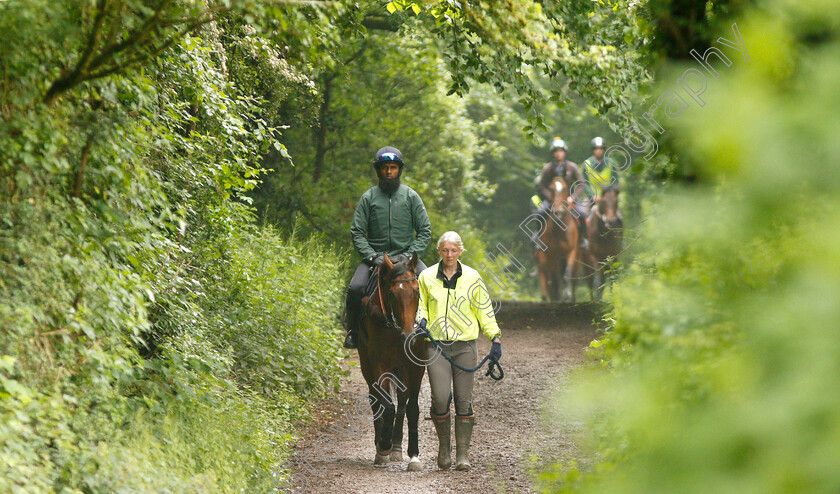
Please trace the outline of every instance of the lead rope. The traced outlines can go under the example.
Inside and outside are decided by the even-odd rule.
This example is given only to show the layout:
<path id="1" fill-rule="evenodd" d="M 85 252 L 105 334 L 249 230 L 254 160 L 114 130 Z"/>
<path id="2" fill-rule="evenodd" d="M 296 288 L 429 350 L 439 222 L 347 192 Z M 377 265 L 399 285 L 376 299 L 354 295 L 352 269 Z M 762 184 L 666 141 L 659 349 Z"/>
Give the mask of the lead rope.
<path id="1" fill-rule="evenodd" d="M 492 357 L 492 349 L 476 367 L 471 369 L 462 366 L 457 363 L 445 352 L 443 350 L 439 342 L 432 337 L 428 328 L 422 327 L 418 325 L 415 330 L 419 334 L 423 335 L 434 343 L 445 359 L 458 369 L 467 372 L 474 372 L 478 370 L 488 361 L 489 361 L 488 369 L 485 375 L 498 382 L 504 378 L 504 372 L 501 365 L 495 357 Z M 495 373 L 496 368 L 498 368 L 498 374 Z"/>

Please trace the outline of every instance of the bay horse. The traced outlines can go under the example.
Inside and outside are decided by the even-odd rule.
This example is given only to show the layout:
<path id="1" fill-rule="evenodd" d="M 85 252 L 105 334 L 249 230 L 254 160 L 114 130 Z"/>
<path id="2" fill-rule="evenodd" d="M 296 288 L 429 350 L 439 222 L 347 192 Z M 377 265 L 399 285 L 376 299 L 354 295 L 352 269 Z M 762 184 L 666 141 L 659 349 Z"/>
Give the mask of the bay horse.
<path id="1" fill-rule="evenodd" d="M 414 324 L 419 302 L 419 287 L 416 270 L 418 258 L 415 252 L 411 260 L 393 263 L 386 253 L 383 262 L 374 274 L 377 278 L 375 290 L 361 300 L 363 312 L 358 349 L 362 373 L 368 385 L 369 395 L 374 421 L 376 454 L 374 460 L 374 465 L 381 465 L 390 460 L 402 461 L 403 420 L 408 417 L 408 471 L 422 471 L 422 463 L 419 459 L 418 426 L 420 412 L 418 399 L 425 368 L 406 354 L 406 340 L 414 330 Z M 408 345 L 415 356 L 425 357 L 426 353 L 423 338 L 414 338 Z M 396 411 L 392 395 L 395 391 L 397 398 Z"/>
<path id="2" fill-rule="evenodd" d="M 578 262 L 581 253 L 578 246 L 579 234 L 577 223 L 573 212 L 575 208 L 570 198 L 568 186 L 561 177 L 555 177 L 552 181 L 549 188 L 551 195 L 551 208 L 546 222 L 546 226 L 540 237 L 541 242 L 548 247 L 544 250 L 537 250 L 537 259 L 542 297 L 543 302 L 548 299 L 553 302 L 557 300 L 574 302 L 575 298 L 576 279 L 575 275 Z"/>
<path id="3" fill-rule="evenodd" d="M 587 257 L 588 262 L 593 272 L 589 280 L 590 290 L 593 300 L 600 300 L 605 282 L 604 277 L 608 260 L 615 258 L 620 254 L 623 229 L 623 221 L 618 210 L 618 190 L 614 188 L 609 188 L 604 190 L 601 197 L 597 199 L 590 217 L 590 222 L 587 234 L 589 242 Z"/>

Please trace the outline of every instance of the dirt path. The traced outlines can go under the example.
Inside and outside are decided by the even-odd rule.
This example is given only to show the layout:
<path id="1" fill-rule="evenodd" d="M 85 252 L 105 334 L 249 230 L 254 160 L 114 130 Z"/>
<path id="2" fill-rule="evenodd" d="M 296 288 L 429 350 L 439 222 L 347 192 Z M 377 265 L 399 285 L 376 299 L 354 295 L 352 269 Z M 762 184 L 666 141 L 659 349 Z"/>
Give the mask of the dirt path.
<path id="1" fill-rule="evenodd" d="M 405 472 L 406 462 L 392 462 L 383 467 L 374 467 L 373 425 L 354 410 L 354 404 L 366 397 L 367 389 L 358 366 L 357 355 L 354 350 L 349 379 L 343 380 L 340 395 L 324 402 L 298 447 L 294 482 L 297 492 L 320 493 L 374 493 L 379 494 L 418 493 L 517 493 L 534 492 L 528 466 L 555 459 L 575 457 L 575 447 L 572 440 L 580 425 L 572 423 L 550 423 L 543 411 L 548 407 L 551 391 L 563 385 L 570 371 L 583 361 L 583 350 L 596 335 L 593 325 L 594 308 L 585 306 L 547 306 L 543 304 L 507 303 L 497 315 L 503 334 L 505 379 L 497 383 L 482 375 L 477 376 L 473 401 L 477 416 L 470 457 L 473 468 L 471 472 L 438 471 L 435 461 L 437 440 L 432 423 L 427 419 L 430 402 L 427 378 L 424 378 L 420 399 L 420 456 L 425 468 L 420 472 Z M 481 336 L 479 340 L 479 356 L 489 351 L 489 342 Z"/>

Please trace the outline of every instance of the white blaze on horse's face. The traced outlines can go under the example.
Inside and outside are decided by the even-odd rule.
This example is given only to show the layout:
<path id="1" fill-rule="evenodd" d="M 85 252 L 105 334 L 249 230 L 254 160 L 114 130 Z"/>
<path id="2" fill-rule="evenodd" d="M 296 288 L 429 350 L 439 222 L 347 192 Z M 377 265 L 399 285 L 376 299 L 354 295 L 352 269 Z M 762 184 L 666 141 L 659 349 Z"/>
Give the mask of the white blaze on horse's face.
<path id="1" fill-rule="evenodd" d="M 558 182 L 560 181 L 556 182 L 555 183 L 555 191 L 558 192 L 558 193 L 563 191 L 563 186 L 562 182 Z"/>

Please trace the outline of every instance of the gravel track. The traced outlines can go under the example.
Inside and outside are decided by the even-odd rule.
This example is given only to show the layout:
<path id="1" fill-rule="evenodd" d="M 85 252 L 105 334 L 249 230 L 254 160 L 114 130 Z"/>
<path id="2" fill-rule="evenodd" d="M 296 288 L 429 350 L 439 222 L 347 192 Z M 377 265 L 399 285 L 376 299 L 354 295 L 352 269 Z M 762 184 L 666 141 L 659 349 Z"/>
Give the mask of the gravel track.
<path id="1" fill-rule="evenodd" d="M 427 420 L 430 401 L 429 389 L 426 375 L 420 397 L 420 457 L 425 467 L 419 472 L 405 472 L 407 461 L 391 462 L 385 466 L 374 466 L 373 424 L 355 412 L 354 404 L 366 395 L 367 388 L 358 366 L 358 354 L 352 350 L 348 365 L 351 376 L 342 379 L 340 392 L 319 404 L 313 422 L 306 430 L 296 449 L 294 486 L 298 492 L 321 493 L 374 493 L 378 494 L 423 493 L 534 493 L 532 467 L 561 458 L 566 459 L 577 458 L 573 439 L 580 431 L 580 423 L 558 423 L 547 414 L 552 392 L 562 388 L 572 370 L 584 361 L 584 350 L 596 335 L 594 321 L 598 308 L 588 304 L 568 305 L 537 303 L 509 302 L 503 304 L 497 316 L 503 335 L 503 364 L 506 374 L 504 380 L 496 382 L 480 373 L 476 378 L 473 404 L 477 414 L 470 457 L 473 468 L 470 472 L 438 471 L 436 464 L 437 440 L 431 420 Z M 489 342 L 481 335 L 478 346 L 479 359 L 489 351 Z M 402 447 L 407 447 L 407 432 Z"/>

